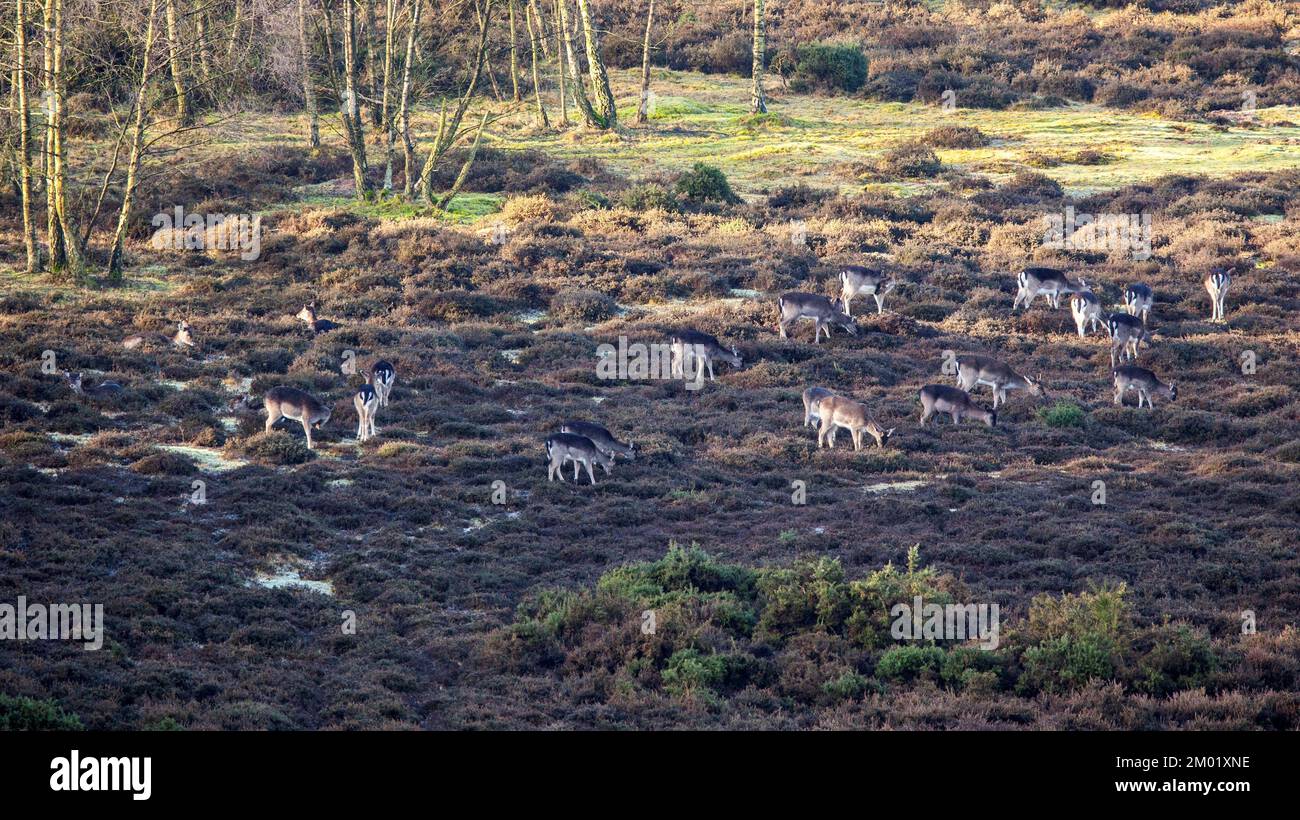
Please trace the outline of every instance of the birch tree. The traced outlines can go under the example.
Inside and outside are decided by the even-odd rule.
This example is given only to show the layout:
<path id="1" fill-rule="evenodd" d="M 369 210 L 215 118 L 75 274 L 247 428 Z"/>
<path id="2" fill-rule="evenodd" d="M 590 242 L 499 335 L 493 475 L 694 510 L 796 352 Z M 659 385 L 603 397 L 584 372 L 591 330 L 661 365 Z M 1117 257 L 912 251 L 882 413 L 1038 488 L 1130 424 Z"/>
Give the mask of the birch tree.
<path id="1" fill-rule="evenodd" d="M 763 78 L 765 54 L 765 37 L 764 0 L 754 0 L 753 14 L 754 18 L 752 54 L 752 83 L 750 109 L 752 113 L 765 113 L 767 109 L 763 87 Z"/>

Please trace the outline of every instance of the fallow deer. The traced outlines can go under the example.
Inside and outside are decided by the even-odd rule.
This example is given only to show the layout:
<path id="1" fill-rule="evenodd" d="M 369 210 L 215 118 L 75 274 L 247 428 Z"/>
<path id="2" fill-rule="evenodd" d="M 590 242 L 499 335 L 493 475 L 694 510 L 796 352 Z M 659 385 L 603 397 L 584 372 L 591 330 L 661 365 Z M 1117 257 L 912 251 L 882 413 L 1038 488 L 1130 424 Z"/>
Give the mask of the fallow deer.
<path id="1" fill-rule="evenodd" d="M 936 412 L 950 414 L 955 425 L 967 416 L 982 421 L 991 428 L 996 426 L 997 416 L 996 410 L 987 410 L 974 403 L 969 394 L 958 388 L 945 385 L 929 384 L 920 389 L 920 398 L 923 409 L 920 422 L 924 426 Z"/>
<path id="2" fill-rule="evenodd" d="M 1207 275 L 1203 281 L 1204 286 L 1212 301 L 1212 314 L 1211 321 L 1225 321 L 1225 301 L 1227 292 L 1231 284 L 1235 268 L 1231 268 L 1226 271 L 1216 271 Z"/>
<path id="3" fill-rule="evenodd" d="M 969 393 L 978 383 L 992 387 L 994 411 L 1001 404 L 1005 404 L 1007 390 L 1025 389 L 1032 397 L 1045 397 L 1040 381 L 1020 375 L 1009 366 L 996 358 L 978 355 L 964 355 L 958 358 L 957 383 L 960 388 Z"/>
<path id="4" fill-rule="evenodd" d="M 861 266 L 844 266 L 839 275 L 841 290 L 840 302 L 843 306 L 845 314 L 851 316 L 851 299 L 859 293 L 865 293 L 874 297 L 878 310 L 878 314 L 883 314 L 883 298 L 897 286 L 897 279 L 892 274 L 886 278 L 886 273 Z"/>
<path id="5" fill-rule="evenodd" d="M 578 481 L 580 465 L 585 465 L 591 484 L 595 485 L 593 463 L 603 467 L 607 475 L 611 473 L 614 460 L 613 456 L 604 452 L 590 439 L 585 436 L 566 433 L 556 433 L 547 438 L 546 445 L 548 460 L 548 481 L 553 481 L 557 474 L 563 483 L 563 466 L 568 459 L 574 460 L 574 480 Z"/>
<path id="6" fill-rule="evenodd" d="M 1129 284 L 1124 293 L 1124 302 L 1126 311 L 1131 315 L 1140 317 L 1144 326 L 1146 325 L 1150 311 L 1153 305 L 1153 293 L 1150 287 L 1141 283 Z"/>
<path id="7" fill-rule="evenodd" d="M 1097 331 L 1099 324 L 1103 319 L 1101 302 L 1085 281 L 1080 277 L 1080 286 L 1082 290 L 1072 295 L 1070 301 L 1071 312 L 1080 338 L 1086 338 L 1086 326 L 1091 322 L 1091 328 L 1093 332 Z"/>
<path id="8" fill-rule="evenodd" d="M 1117 366 L 1117 353 L 1121 354 L 1125 360 L 1130 361 L 1137 359 L 1140 343 L 1144 340 L 1148 340 L 1149 336 L 1142 323 L 1140 318 L 1126 313 L 1111 313 L 1106 320 L 1107 331 L 1111 339 L 1110 352 L 1112 370 Z"/>
<path id="9" fill-rule="evenodd" d="M 142 334 L 134 334 L 123 339 L 122 346 L 130 351 L 144 346 L 156 344 L 160 346 L 169 344 L 179 348 L 188 347 L 195 347 L 191 331 L 191 326 L 187 321 L 181 320 L 178 324 L 178 332 L 170 337 L 163 334 L 150 333 Z"/>
<path id="10" fill-rule="evenodd" d="M 304 391 L 292 387 L 278 386 L 267 391 L 263 401 L 267 414 L 264 430 L 269 433 L 275 423 L 284 418 L 300 422 L 304 430 L 308 449 L 312 449 L 313 445 L 311 429 L 313 425 L 323 425 L 329 421 L 332 409 Z"/>
<path id="11" fill-rule="evenodd" d="M 1059 300 L 1062 295 L 1081 293 L 1082 288 L 1072 283 L 1062 270 L 1043 267 L 1027 267 L 1018 276 L 1018 290 L 1013 303 L 1013 311 L 1022 304 L 1027 310 L 1037 295 L 1044 294 L 1054 309 L 1059 308 Z"/>
<path id="12" fill-rule="evenodd" d="M 82 372 L 72 373 L 65 371 L 64 375 L 68 380 L 70 387 L 75 394 L 97 400 L 103 400 L 115 398 L 124 389 L 121 384 L 111 381 L 105 381 L 95 385 L 83 385 Z"/>
<path id="13" fill-rule="evenodd" d="M 303 321 L 317 334 L 322 333 L 339 328 L 340 325 L 332 321 L 318 318 L 314 302 L 304 306 L 300 312 L 295 317 Z"/>
<path id="14" fill-rule="evenodd" d="M 883 448 L 884 444 L 893 433 L 895 428 L 884 429 L 873 419 L 869 418 L 866 407 L 860 403 L 844 397 L 831 395 L 820 400 L 819 407 L 821 422 L 818 438 L 818 446 L 833 447 L 837 430 L 842 427 L 849 430 L 852 436 L 855 450 L 862 450 L 862 435 L 864 431 L 875 440 L 878 448 Z"/>
<path id="15" fill-rule="evenodd" d="M 380 407 L 388 407 L 389 400 L 395 381 L 396 375 L 394 366 L 385 360 L 379 360 L 372 366 L 370 376 L 370 383 L 373 387 L 377 395 Z"/>
<path id="16" fill-rule="evenodd" d="M 598 448 L 612 456 L 621 455 L 630 460 L 634 460 L 636 450 L 634 442 L 624 443 L 618 441 L 607 428 L 595 423 L 583 421 L 567 421 L 561 427 L 562 433 L 586 437 L 592 441 Z"/>
<path id="17" fill-rule="evenodd" d="M 804 427 L 813 426 L 814 421 L 820 423 L 821 419 L 820 403 L 827 398 L 835 395 L 832 391 L 819 387 L 809 387 L 803 391 L 802 398 L 804 409 Z"/>
<path id="18" fill-rule="evenodd" d="M 377 434 L 375 420 L 380 404 L 379 393 L 371 383 L 366 383 L 360 387 L 354 397 L 354 404 L 359 420 L 357 439 L 362 443 Z"/>
<path id="19" fill-rule="evenodd" d="M 1131 390 L 1138 392 L 1138 407 L 1141 409 L 1144 399 L 1148 407 L 1153 407 L 1152 394 L 1158 394 L 1174 402 L 1177 397 L 1177 386 L 1171 382 L 1167 384 L 1160 381 L 1151 370 L 1132 365 L 1126 365 L 1113 369 L 1114 385 L 1114 404 L 1121 405 L 1125 393 Z"/>
<path id="20" fill-rule="evenodd" d="M 728 363 L 737 368 L 742 367 L 742 359 L 734 345 L 729 351 L 722 346 L 716 338 L 708 334 L 690 329 L 686 329 L 673 334 L 670 340 L 671 374 L 676 378 L 687 378 L 687 371 L 698 367 L 697 377 L 701 377 L 702 369 L 707 367 L 710 381 L 715 380 L 713 368 L 713 363 L 715 359 Z"/>
<path id="21" fill-rule="evenodd" d="M 843 309 L 841 303 L 818 294 L 799 292 L 789 292 L 778 299 L 779 315 L 778 325 L 781 338 L 788 338 L 787 331 L 789 326 L 801 318 L 813 319 L 815 327 L 815 343 L 819 343 L 820 336 L 824 328 L 829 339 L 831 325 L 839 325 L 852 335 L 857 336 L 857 325 Z"/>

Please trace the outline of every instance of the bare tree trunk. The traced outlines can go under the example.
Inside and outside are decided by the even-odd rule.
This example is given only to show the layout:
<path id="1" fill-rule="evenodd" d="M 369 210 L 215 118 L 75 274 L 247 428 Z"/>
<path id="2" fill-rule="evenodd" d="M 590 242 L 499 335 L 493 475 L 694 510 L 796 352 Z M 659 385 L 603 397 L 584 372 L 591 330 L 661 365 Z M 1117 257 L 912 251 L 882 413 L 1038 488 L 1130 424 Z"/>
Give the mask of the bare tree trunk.
<path id="1" fill-rule="evenodd" d="M 26 36 L 26 0 L 16 0 L 16 49 L 14 79 L 14 88 L 17 100 L 19 123 L 19 183 L 21 198 L 24 243 L 26 252 L 26 272 L 36 273 L 41 267 L 39 248 L 37 244 L 32 209 L 32 158 L 30 109 L 26 88 L 26 72 L 28 55 Z"/>
<path id="2" fill-rule="evenodd" d="M 482 118 L 469 154 L 452 186 L 439 201 L 436 206 L 440 210 L 445 210 L 451 201 L 465 183 L 476 157 L 487 120 L 488 115 L 486 111 Z"/>
<path id="3" fill-rule="evenodd" d="M 181 52 L 175 0 L 166 0 L 166 20 L 170 71 L 175 94 L 176 118 L 181 125 L 189 125 L 192 121 L 192 114 L 181 58 Z"/>
<path id="4" fill-rule="evenodd" d="M 501 102 L 503 97 L 490 61 L 490 54 L 485 52 L 484 59 L 484 70 L 488 77 L 492 88 L 494 97 L 497 102 Z M 482 17 L 482 12 L 477 0 L 475 0 L 476 14 Z"/>
<path id="5" fill-rule="evenodd" d="M 474 62 L 466 88 L 450 121 L 447 120 L 445 102 L 437 136 L 431 145 L 420 175 L 419 186 L 424 197 L 431 204 L 435 203 L 432 184 L 432 172 L 438 162 L 459 136 L 460 124 L 469 105 L 481 76 L 486 54 L 488 27 L 491 15 L 493 0 L 486 0 L 480 23 L 480 27 Z"/>
<path id="6" fill-rule="evenodd" d="M 359 0 L 365 4 L 364 17 L 364 42 L 366 73 L 366 86 L 369 96 L 369 108 L 372 127 L 378 129 L 382 127 L 382 114 L 380 107 L 378 88 L 379 82 L 377 65 L 375 56 L 374 37 L 377 27 L 374 4 L 376 0 Z"/>
<path id="7" fill-rule="evenodd" d="M 382 121 L 385 134 L 385 169 L 383 187 L 384 191 L 392 191 L 395 132 L 395 121 L 390 109 L 390 89 L 393 65 L 395 28 L 397 13 L 397 0 L 386 0 L 385 16 L 386 20 L 381 104 Z"/>
<path id="8" fill-rule="evenodd" d="M 368 192 L 366 178 L 368 171 L 364 138 L 357 91 L 359 83 L 358 70 L 356 0 L 342 0 L 345 9 L 344 22 L 344 67 L 345 85 L 342 114 L 353 164 L 353 171 L 357 199 L 363 199 Z"/>
<path id="9" fill-rule="evenodd" d="M 556 40 L 556 70 L 560 112 L 560 126 L 567 127 L 571 124 L 568 115 L 567 101 L 566 78 L 563 55 L 563 36 L 560 30 L 560 12 L 557 0 L 553 4 L 554 23 Z"/>
<path id="10" fill-rule="evenodd" d="M 212 76 L 211 65 L 208 48 L 207 27 L 207 11 L 204 0 L 195 0 L 194 7 L 194 13 L 196 24 L 196 45 L 200 67 L 200 75 L 205 87 L 211 89 Z"/>
<path id="11" fill-rule="evenodd" d="M 59 217 L 61 209 L 59 199 L 62 191 L 61 178 L 58 82 L 58 50 L 55 32 L 59 24 L 59 6 L 62 0 L 44 0 L 43 20 L 43 99 L 46 120 L 43 161 L 45 182 L 48 257 L 51 273 L 63 272 L 68 263 L 65 239 Z"/>
<path id="12" fill-rule="evenodd" d="M 124 247 L 132 204 L 142 158 L 146 112 L 146 98 L 151 67 L 150 60 L 154 44 L 154 24 L 158 0 L 151 0 L 142 54 L 142 64 L 139 84 L 134 101 L 134 121 L 132 131 L 131 146 L 119 215 L 109 255 L 108 270 L 110 282 L 118 283 L 122 280 Z"/>
<path id="13" fill-rule="evenodd" d="M 652 30 L 654 10 L 654 0 L 649 0 L 645 32 L 643 43 L 642 71 L 640 101 L 636 118 L 637 124 L 645 124 L 648 120 L 648 114 L 650 91 L 650 59 L 652 39 Z"/>
<path id="14" fill-rule="evenodd" d="M 305 109 L 308 117 L 308 138 L 310 147 L 315 151 L 320 148 L 319 119 L 316 91 L 311 70 L 311 42 L 308 36 L 306 7 L 308 0 L 298 0 L 298 24 L 299 28 L 301 68 Z"/>
<path id="15" fill-rule="evenodd" d="M 765 113 L 767 109 L 763 87 L 763 77 L 765 57 L 765 37 L 764 0 L 754 0 L 754 21 L 752 55 L 752 85 L 750 107 L 751 113 Z"/>
<path id="16" fill-rule="evenodd" d="M 571 87 L 573 97 L 577 106 L 583 117 L 585 123 L 590 127 L 601 128 L 605 127 L 603 121 L 592 106 L 582 82 L 582 72 L 573 45 L 569 26 L 567 0 L 557 0 L 560 17 L 560 28 L 562 35 L 565 53 L 569 68 L 569 75 L 574 79 Z"/>
<path id="17" fill-rule="evenodd" d="M 410 108 L 411 74 L 416 51 L 416 46 L 421 13 L 422 0 L 413 0 L 412 16 L 406 45 L 400 94 L 399 111 L 404 158 L 404 196 L 408 198 L 412 196 L 414 189 L 415 159 L 414 148 L 410 134 Z"/>
<path id="18" fill-rule="evenodd" d="M 577 0 L 584 36 L 589 74 L 602 127 L 608 129 L 617 128 L 617 111 L 607 72 L 600 53 L 599 39 L 597 31 L 592 22 L 589 4 L 589 0 Z"/>
<path id="19" fill-rule="evenodd" d="M 238 40 L 238 36 L 241 29 L 243 10 L 242 0 L 235 0 L 233 19 L 230 30 L 226 51 L 226 55 L 228 59 L 233 57 Z"/>
<path id="20" fill-rule="evenodd" d="M 537 112 L 536 123 L 539 127 L 545 128 L 549 127 L 549 120 L 541 96 L 541 87 L 539 67 L 540 31 L 540 19 L 537 19 L 535 0 L 530 0 L 530 4 L 526 9 L 526 20 L 531 42 L 531 55 L 532 75 Z"/>
<path id="21" fill-rule="evenodd" d="M 519 81 L 518 52 L 516 26 L 516 0 L 508 0 L 509 4 L 510 59 L 510 74 L 512 86 L 512 100 L 517 103 L 522 99 L 520 90 Z"/>

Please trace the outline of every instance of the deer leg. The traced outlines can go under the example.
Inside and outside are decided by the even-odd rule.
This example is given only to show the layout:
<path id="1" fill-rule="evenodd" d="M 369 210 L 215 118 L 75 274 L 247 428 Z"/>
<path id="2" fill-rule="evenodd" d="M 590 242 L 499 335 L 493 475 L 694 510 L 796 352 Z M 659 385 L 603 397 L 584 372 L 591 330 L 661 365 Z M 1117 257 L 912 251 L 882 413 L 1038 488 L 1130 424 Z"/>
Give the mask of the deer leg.
<path id="1" fill-rule="evenodd" d="M 712 365 L 712 358 L 708 357 L 705 361 L 707 362 L 710 381 L 715 381 L 714 371 Z M 702 362 L 701 369 L 703 366 Z"/>
<path id="2" fill-rule="evenodd" d="M 302 425 L 306 436 L 307 446 L 309 450 L 313 448 L 312 441 L 310 424 L 306 416 L 302 420 Z"/>
<path id="3" fill-rule="evenodd" d="M 589 458 L 583 462 L 585 466 L 588 473 L 591 484 L 593 485 L 596 483 L 594 477 L 594 472 L 592 466 L 591 460 Z M 575 460 L 575 468 L 577 464 Z"/>
<path id="4" fill-rule="evenodd" d="M 925 404 L 923 401 L 923 409 L 920 424 L 925 427 L 934 412 L 933 405 Z"/>
<path id="5" fill-rule="evenodd" d="M 878 315 L 883 314 L 883 297 L 880 293 L 873 294 L 873 295 L 878 307 Z"/>
<path id="6" fill-rule="evenodd" d="M 265 432 L 270 433 L 274 425 L 283 416 L 277 411 L 273 411 L 268 408 L 267 413 L 268 413 L 265 425 Z"/>
<path id="7" fill-rule="evenodd" d="M 861 451 L 861 437 L 862 433 L 861 429 L 853 429 L 851 432 L 853 439 L 855 451 Z"/>

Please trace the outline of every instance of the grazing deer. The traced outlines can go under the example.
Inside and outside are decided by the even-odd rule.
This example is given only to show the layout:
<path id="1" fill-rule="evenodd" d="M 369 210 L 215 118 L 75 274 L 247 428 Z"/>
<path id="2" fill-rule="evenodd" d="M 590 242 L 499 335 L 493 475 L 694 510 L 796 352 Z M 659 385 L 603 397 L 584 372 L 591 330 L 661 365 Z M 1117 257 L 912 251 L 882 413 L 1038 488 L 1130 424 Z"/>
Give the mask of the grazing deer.
<path id="1" fill-rule="evenodd" d="M 710 381 L 714 380 L 713 362 L 715 359 L 726 362 L 737 368 L 741 367 L 742 359 L 734 345 L 728 352 L 715 337 L 698 331 L 687 329 L 673 334 L 670 340 L 671 374 L 677 378 L 686 378 L 686 372 L 690 367 L 690 362 L 698 359 L 694 367 L 700 369 L 696 372 L 701 375 L 703 368 L 707 366 Z"/>
<path id="2" fill-rule="evenodd" d="M 833 447 L 838 428 L 842 427 L 849 430 L 853 439 L 855 451 L 862 449 L 862 435 L 864 431 L 874 438 L 879 448 L 883 448 L 884 444 L 892 434 L 895 428 L 885 429 L 868 417 L 866 407 L 860 403 L 844 397 L 831 395 L 824 398 L 818 403 L 821 416 L 821 424 L 818 436 L 818 446 Z"/>
<path id="3" fill-rule="evenodd" d="M 996 427 L 997 415 L 996 410 L 987 410 L 975 404 L 968 393 L 958 388 L 945 385 L 929 384 L 920 389 L 920 398 L 923 410 L 920 422 L 924 426 L 936 412 L 950 414 L 955 425 L 965 417 L 974 418 L 984 422 L 989 428 Z"/>
<path id="4" fill-rule="evenodd" d="M 844 266 L 839 275 L 841 290 L 840 301 L 843 305 L 845 314 L 851 316 L 851 301 L 854 296 L 864 292 L 873 296 L 876 302 L 879 314 L 883 314 L 883 297 L 896 287 L 898 280 L 891 274 L 887 279 L 883 272 L 860 266 Z"/>
<path id="5" fill-rule="evenodd" d="M 1071 312 L 1080 338 L 1086 338 L 1086 327 L 1091 321 L 1092 332 L 1097 331 L 1099 323 L 1102 319 L 1102 310 L 1100 301 L 1084 280 L 1080 278 L 1081 291 L 1072 295 L 1070 301 Z"/>
<path id="6" fill-rule="evenodd" d="M 977 355 L 965 355 L 958 358 L 957 383 L 960 388 L 969 393 L 978 383 L 992 387 L 994 411 L 1001 404 L 1006 404 L 1006 391 L 1020 389 L 1027 390 L 1031 396 L 1043 398 L 1045 394 L 1041 387 L 1041 378 L 1036 380 L 1020 375 L 1006 364 L 995 358 Z"/>
<path id="7" fill-rule="evenodd" d="M 835 395 L 832 391 L 819 387 L 810 387 L 803 391 L 802 397 L 804 408 L 804 427 L 813 426 L 814 420 L 820 423 L 821 419 L 820 403 L 827 398 Z"/>
<path id="8" fill-rule="evenodd" d="M 354 397 L 354 406 L 358 415 L 359 423 L 357 437 L 359 442 L 364 442 L 377 434 L 375 420 L 380 404 L 379 393 L 372 384 L 366 383 L 360 387 Z"/>
<path id="9" fill-rule="evenodd" d="M 276 422 L 283 418 L 299 421 L 304 429 L 308 450 L 313 448 L 311 429 L 313 425 L 323 426 L 331 416 L 332 409 L 304 391 L 292 387 L 278 386 L 267 391 L 263 400 L 267 415 L 265 431 L 269 433 Z"/>
<path id="10" fill-rule="evenodd" d="M 1236 268 L 1231 268 L 1226 271 L 1215 271 L 1206 276 L 1203 282 L 1204 286 L 1212 301 L 1212 314 L 1211 321 L 1225 321 L 1225 298 L 1232 281 L 1232 275 Z"/>
<path id="11" fill-rule="evenodd" d="M 1153 305 L 1153 293 L 1150 287 L 1141 283 L 1129 284 L 1124 293 L 1124 303 L 1127 312 L 1131 315 L 1140 317 L 1144 326 L 1146 325 L 1149 313 Z"/>
<path id="12" fill-rule="evenodd" d="M 593 463 L 601 465 L 608 476 L 612 471 L 613 456 L 603 451 L 590 439 L 585 436 L 566 433 L 556 433 L 546 439 L 546 448 L 548 459 L 548 481 L 553 481 L 557 473 L 561 482 L 564 480 L 562 468 L 567 460 L 572 459 L 574 463 L 574 481 L 579 480 L 579 465 L 585 465 L 591 484 L 595 485 Z"/>
<path id="13" fill-rule="evenodd" d="M 586 437 L 604 452 L 612 456 L 621 455 L 630 460 L 634 460 L 636 450 L 634 442 L 624 444 L 616 439 L 608 429 L 598 424 L 582 421 L 567 421 L 561 427 L 562 433 Z"/>
<path id="14" fill-rule="evenodd" d="M 340 325 L 329 320 L 321 319 L 317 318 L 316 308 L 314 302 L 304 306 L 300 312 L 295 317 L 303 321 L 317 334 L 322 333 L 339 328 Z"/>
<path id="15" fill-rule="evenodd" d="M 370 383 L 374 388 L 377 395 L 380 407 L 388 407 L 389 400 L 395 381 L 396 375 L 394 366 L 385 360 L 379 360 L 371 367 Z"/>
<path id="16" fill-rule="evenodd" d="M 1084 289 L 1071 283 L 1065 273 L 1058 269 L 1042 267 L 1027 267 L 1018 276 L 1018 290 L 1013 303 L 1013 311 L 1022 304 L 1027 310 L 1036 296 L 1044 293 L 1054 309 L 1058 308 L 1061 295 L 1080 293 Z"/>
<path id="17" fill-rule="evenodd" d="M 99 400 L 115 398 L 123 390 L 123 386 L 117 382 L 109 381 L 102 382 L 97 385 L 83 385 L 82 372 L 72 373 L 65 371 L 64 375 L 68 380 L 71 389 L 77 395 Z"/>
<path id="18" fill-rule="evenodd" d="M 1153 407 L 1152 394 L 1157 394 L 1167 398 L 1171 401 L 1176 401 L 1178 389 L 1172 382 L 1168 384 L 1162 383 L 1151 370 L 1131 365 L 1126 365 L 1114 369 L 1114 404 L 1121 405 L 1125 393 L 1134 389 L 1138 394 L 1138 407 L 1141 409 L 1144 399 L 1148 407 Z"/>
<path id="19" fill-rule="evenodd" d="M 1125 313 L 1111 313 L 1106 320 L 1106 327 L 1111 340 L 1110 350 L 1111 354 L 1111 366 L 1113 370 L 1117 363 L 1117 352 L 1121 352 L 1125 360 L 1131 361 L 1137 358 L 1140 343 L 1144 340 L 1149 340 L 1149 335 L 1138 317 Z"/>
<path id="20" fill-rule="evenodd" d="M 123 347 L 129 350 L 134 350 L 147 344 L 156 343 L 163 345 L 170 344 L 178 348 L 189 347 L 195 347 L 191 332 L 191 326 L 187 321 L 181 320 L 178 324 L 178 332 L 173 336 L 169 337 L 162 334 L 136 334 L 126 337 L 122 342 Z"/>
<path id="21" fill-rule="evenodd" d="M 824 328 L 829 339 L 831 325 L 839 325 L 852 335 L 857 336 L 857 325 L 843 309 L 841 303 L 821 295 L 801 292 L 789 292 L 778 299 L 779 315 L 778 325 L 781 338 L 788 338 L 787 331 L 789 325 L 802 318 L 812 319 L 815 326 L 815 343 L 819 343 L 820 336 Z"/>

